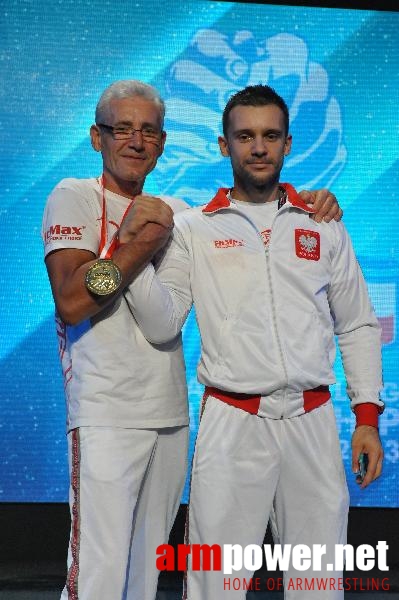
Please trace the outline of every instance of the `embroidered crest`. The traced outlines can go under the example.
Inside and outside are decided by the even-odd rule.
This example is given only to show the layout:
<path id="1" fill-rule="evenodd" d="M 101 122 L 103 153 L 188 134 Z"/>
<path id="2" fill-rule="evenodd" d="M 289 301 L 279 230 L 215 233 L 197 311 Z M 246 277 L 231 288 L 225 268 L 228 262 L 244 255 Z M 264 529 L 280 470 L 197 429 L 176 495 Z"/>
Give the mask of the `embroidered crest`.
<path id="1" fill-rule="evenodd" d="M 317 261 L 320 259 L 320 234 L 314 231 L 302 229 L 295 229 L 295 243 L 296 255 L 300 258 Z"/>

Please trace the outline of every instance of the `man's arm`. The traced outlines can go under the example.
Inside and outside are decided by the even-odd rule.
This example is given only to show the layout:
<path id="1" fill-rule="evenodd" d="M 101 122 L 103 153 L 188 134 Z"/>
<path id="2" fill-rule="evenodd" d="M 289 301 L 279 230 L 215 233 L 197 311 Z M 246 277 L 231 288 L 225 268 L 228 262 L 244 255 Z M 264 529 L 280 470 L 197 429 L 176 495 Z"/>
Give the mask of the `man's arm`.
<path id="1" fill-rule="evenodd" d="M 94 264 L 96 257 L 91 251 L 73 248 L 60 249 L 49 253 L 45 259 L 54 299 L 58 313 L 65 323 L 73 325 L 93 316 L 111 303 L 132 280 L 142 268 L 166 242 L 169 237 L 173 222 L 173 213 L 169 206 L 157 198 L 137 197 L 134 204 L 129 211 L 119 231 L 119 246 L 112 255 L 112 259 L 120 270 L 122 275 L 122 282 L 120 288 L 113 294 L 102 296 L 97 296 L 89 292 L 85 285 L 85 276 L 89 268 Z"/>
<path id="2" fill-rule="evenodd" d="M 182 233 L 175 227 L 164 254 L 156 270 L 152 264 L 148 265 L 124 291 L 125 298 L 129 305 L 142 332 L 148 341 L 157 344 L 164 343 L 176 337 L 180 332 L 187 318 L 193 302 L 190 283 L 190 257 Z"/>
<path id="3" fill-rule="evenodd" d="M 365 487 L 381 474 L 383 452 L 378 432 L 378 415 L 383 409 L 383 403 L 379 398 L 382 387 L 381 344 L 380 327 L 369 298 L 365 281 L 355 256 L 350 239 L 344 227 L 339 224 L 342 233 L 341 241 L 333 261 L 333 274 L 328 296 L 347 382 L 347 392 L 351 400 L 351 406 L 356 416 L 356 428 L 352 440 L 352 466 L 354 473 L 358 472 L 359 455 L 363 452 L 368 455 L 369 462 L 367 474 L 360 487 Z"/>

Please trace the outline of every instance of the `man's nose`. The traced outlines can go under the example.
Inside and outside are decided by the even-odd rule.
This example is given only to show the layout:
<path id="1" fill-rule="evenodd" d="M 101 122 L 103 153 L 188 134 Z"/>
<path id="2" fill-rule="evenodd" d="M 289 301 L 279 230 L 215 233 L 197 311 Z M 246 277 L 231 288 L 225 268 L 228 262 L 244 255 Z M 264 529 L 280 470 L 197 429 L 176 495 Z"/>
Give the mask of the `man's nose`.
<path id="1" fill-rule="evenodd" d="M 129 146 L 130 146 L 136 149 L 138 148 L 142 148 L 144 146 L 142 130 L 140 129 L 135 129 L 131 132 L 131 136 L 129 140 Z"/>
<path id="2" fill-rule="evenodd" d="M 258 155 L 263 155 L 267 153 L 267 148 L 265 140 L 262 136 L 255 136 L 252 142 L 251 150 L 253 154 Z"/>

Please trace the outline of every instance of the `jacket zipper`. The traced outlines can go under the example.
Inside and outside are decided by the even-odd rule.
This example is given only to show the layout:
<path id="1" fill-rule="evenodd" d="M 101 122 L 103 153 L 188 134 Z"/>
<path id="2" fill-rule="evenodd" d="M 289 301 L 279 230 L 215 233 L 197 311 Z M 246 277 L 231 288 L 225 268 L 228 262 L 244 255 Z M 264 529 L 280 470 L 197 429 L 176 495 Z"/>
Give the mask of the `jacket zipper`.
<path id="1" fill-rule="evenodd" d="M 265 249 L 266 269 L 270 292 L 271 300 L 271 310 L 272 322 L 276 340 L 277 342 L 278 353 L 279 355 L 285 378 L 286 386 L 288 386 L 288 373 L 286 365 L 277 322 L 276 307 L 273 283 L 272 281 L 270 261 L 269 246 L 271 242 L 272 230 L 271 230 L 269 242 Z M 284 405 L 283 405 L 280 418 L 282 418 L 285 410 L 285 398 L 284 401 Z"/>

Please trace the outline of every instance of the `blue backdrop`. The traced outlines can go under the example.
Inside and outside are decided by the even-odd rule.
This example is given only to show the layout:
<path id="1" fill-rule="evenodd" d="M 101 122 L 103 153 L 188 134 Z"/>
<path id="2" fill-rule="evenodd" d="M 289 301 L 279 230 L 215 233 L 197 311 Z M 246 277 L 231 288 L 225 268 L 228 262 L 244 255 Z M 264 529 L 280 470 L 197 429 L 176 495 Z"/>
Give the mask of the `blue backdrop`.
<path id="1" fill-rule="evenodd" d="M 44 264 L 40 230 L 42 213 L 48 193 L 61 178 L 96 176 L 102 171 L 98 155 L 91 150 L 88 134 L 98 96 L 106 86 L 117 79 L 136 78 L 157 85 L 167 102 L 167 151 L 148 180 L 147 191 L 180 196 L 193 205 L 207 201 L 218 186 L 231 184 L 229 163 L 220 156 L 217 145 L 222 108 L 231 93 L 247 84 L 263 82 L 274 86 L 289 103 L 294 147 L 285 164 L 282 178 L 300 188 L 329 187 L 338 197 L 383 330 L 384 398 L 386 405 L 380 428 L 386 454 L 384 475 L 366 491 L 359 491 L 350 470 L 350 438 L 354 421 L 349 409 L 341 363 L 337 357 L 337 382 L 333 394 L 353 506 L 399 506 L 398 464 L 399 392 L 398 382 L 399 348 L 397 336 L 398 282 L 398 213 L 394 204 L 399 176 L 399 52 L 399 12 L 261 5 L 221 2 L 169 0 L 168 4 L 153 0 L 106 3 L 98 0 L 18 1 L 0 3 L 1 20 L 0 55 L 2 76 L 0 114 L 0 128 L 3 152 L 0 161 L 1 186 L 0 220 L 2 248 L 0 283 L 1 312 L 0 383 L 0 436 L 2 448 L 0 471 L 0 502 L 66 501 L 68 482 L 66 454 L 64 396 L 53 321 L 53 304 Z M 194 373 L 198 357 L 198 337 L 193 314 L 183 330 L 190 392 L 191 450 L 196 431 L 201 388 Z"/>

